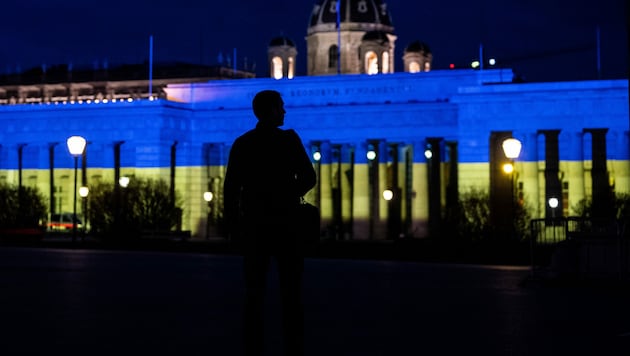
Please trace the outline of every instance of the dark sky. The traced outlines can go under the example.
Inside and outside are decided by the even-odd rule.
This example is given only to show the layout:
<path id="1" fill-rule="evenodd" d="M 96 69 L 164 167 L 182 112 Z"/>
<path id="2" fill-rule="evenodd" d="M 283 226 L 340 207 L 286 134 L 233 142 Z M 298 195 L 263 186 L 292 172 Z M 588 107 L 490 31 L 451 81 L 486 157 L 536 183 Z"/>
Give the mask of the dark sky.
<path id="1" fill-rule="evenodd" d="M 0 8 L 0 73 L 8 73 L 40 66 L 72 63 L 74 68 L 95 66 L 107 62 L 110 67 L 121 63 L 137 63 L 147 60 L 149 51 L 149 36 L 154 35 L 154 58 L 155 62 L 176 61 L 215 64 L 220 53 L 230 57 L 236 47 L 239 69 L 246 61 L 250 67 L 255 62 L 258 76 L 267 76 L 266 52 L 268 41 L 281 34 L 292 38 L 298 47 L 298 75 L 306 74 L 306 29 L 315 0 L 178 0 L 116 0 L 93 2 L 77 0 L 12 0 L 4 2 Z M 433 52 L 435 69 L 446 69 L 451 62 L 462 66 L 479 56 L 479 44 L 483 43 L 486 55 L 497 59 L 499 65 L 512 68 L 527 81 L 579 80 L 597 78 L 597 64 L 596 27 L 600 27 L 601 78 L 627 78 L 628 57 L 626 0 L 505 0 L 451 1 L 388 0 L 388 4 L 398 39 L 396 43 L 396 71 L 402 71 L 401 56 L 406 45 L 415 40 L 420 40 L 428 44 Z"/>

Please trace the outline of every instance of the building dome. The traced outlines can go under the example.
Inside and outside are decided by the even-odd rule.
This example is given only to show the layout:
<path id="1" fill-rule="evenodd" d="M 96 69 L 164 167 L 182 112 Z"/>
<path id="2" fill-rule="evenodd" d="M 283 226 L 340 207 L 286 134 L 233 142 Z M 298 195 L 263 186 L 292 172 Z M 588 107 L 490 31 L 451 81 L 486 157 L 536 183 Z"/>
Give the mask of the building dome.
<path id="1" fill-rule="evenodd" d="M 269 47 L 282 46 L 295 47 L 295 45 L 293 41 L 287 37 L 282 36 L 274 38 L 275 39 L 270 40 Z"/>
<path id="2" fill-rule="evenodd" d="M 407 46 L 405 50 L 405 53 L 411 52 L 420 53 L 431 53 L 429 46 L 425 43 L 418 41 L 414 41 Z"/>
<path id="3" fill-rule="evenodd" d="M 382 44 L 386 44 L 389 43 L 389 39 L 386 32 L 381 31 L 372 31 L 365 33 L 366 34 L 362 37 L 362 41 L 368 41 L 377 42 Z"/>
<path id="4" fill-rule="evenodd" d="M 340 0 L 340 21 L 342 30 L 377 30 L 384 31 L 389 33 L 393 32 L 391 17 L 386 3 L 382 0 Z M 318 0 L 313 9 L 309 24 L 308 33 L 322 32 L 327 32 L 335 29 L 337 21 L 336 6 L 337 1 L 331 0 Z"/>
<path id="5" fill-rule="evenodd" d="M 297 52 L 296 46 L 292 40 L 284 36 L 280 36 L 271 40 L 268 47 L 268 60 L 270 71 L 270 77 L 277 79 L 287 78 L 292 79 L 295 75 L 295 67 Z"/>
<path id="6" fill-rule="evenodd" d="M 433 59 L 431 51 L 427 44 L 419 41 L 414 41 L 407 46 L 404 51 L 403 60 L 405 68 L 405 72 L 414 73 L 423 72 L 427 72 L 431 70 L 432 66 L 432 59 Z"/>

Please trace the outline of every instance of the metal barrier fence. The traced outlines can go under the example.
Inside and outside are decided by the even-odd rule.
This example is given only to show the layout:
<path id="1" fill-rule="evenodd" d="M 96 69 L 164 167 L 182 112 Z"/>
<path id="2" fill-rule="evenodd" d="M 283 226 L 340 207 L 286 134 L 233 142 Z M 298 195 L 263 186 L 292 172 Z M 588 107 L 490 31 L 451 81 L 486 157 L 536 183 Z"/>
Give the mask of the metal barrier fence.
<path id="1" fill-rule="evenodd" d="M 533 276 L 542 270 L 551 270 L 555 274 L 570 273 L 575 275 L 594 276 L 614 275 L 627 280 L 630 275 L 630 234 L 627 230 L 628 221 L 588 219 L 577 217 L 561 217 L 550 219 L 535 219 L 530 222 L 531 242 L 531 272 Z"/>

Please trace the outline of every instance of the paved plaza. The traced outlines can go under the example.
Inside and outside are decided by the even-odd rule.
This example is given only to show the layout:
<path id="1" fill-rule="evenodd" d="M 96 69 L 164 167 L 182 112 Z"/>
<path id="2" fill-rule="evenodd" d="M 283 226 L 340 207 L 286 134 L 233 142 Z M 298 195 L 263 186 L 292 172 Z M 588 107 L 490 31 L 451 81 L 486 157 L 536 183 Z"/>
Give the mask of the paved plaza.
<path id="1" fill-rule="evenodd" d="M 340 259 L 307 259 L 305 265 L 304 293 L 306 328 L 306 355 L 388 355 L 630 355 L 630 292 L 625 287 L 544 284 L 528 280 L 529 268 L 514 266 L 495 266 Z M 241 355 L 241 304 L 242 300 L 241 259 L 236 256 L 189 252 L 185 253 L 46 248 L 0 247 L 0 355 Z M 277 279 L 272 275 L 268 296 L 267 355 L 281 355 L 280 308 L 276 291 Z"/>

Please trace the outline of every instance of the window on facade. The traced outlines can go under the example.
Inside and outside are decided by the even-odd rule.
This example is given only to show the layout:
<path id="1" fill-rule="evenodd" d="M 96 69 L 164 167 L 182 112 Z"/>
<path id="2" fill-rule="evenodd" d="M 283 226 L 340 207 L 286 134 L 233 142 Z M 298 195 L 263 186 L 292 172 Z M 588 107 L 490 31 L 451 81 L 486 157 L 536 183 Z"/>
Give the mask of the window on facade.
<path id="1" fill-rule="evenodd" d="M 425 72 L 429 72 L 431 69 L 431 63 L 429 62 L 425 62 L 424 65 L 424 70 Z"/>
<path id="2" fill-rule="evenodd" d="M 331 68 L 336 68 L 338 64 L 338 48 L 336 45 L 332 45 L 329 49 L 329 60 L 328 67 Z"/>
<path id="3" fill-rule="evenodd" d="M 283 66 L 282 59 L 279 57 L 273 57 L 272 61 L 273 77 L 273 78 L 278 79 L 282 79 L 283 75 Z"/>
<path id="4" fill-rule="evenodd" d="M 292 79 L 294 76 L 294 68 L 295 64 L 294 63 L 294 59 L 291 57 L 289 57 L 288 60 L 288 79 Z"/>
<path id="5" fill-rule="evenodd" d="M 387 52 L 383 52 L 382 57 L 382 73 L 389 73 L 389 53 Z"/>
<path id="6" fill-rule="evenodd" d="M 414 61 L 409 64 L 409 72 L 412 73 L 416 73 L 420 72 L 420 65 L 418 62 Z"/>
<path id="7" fill-rule="evenodd" d="M 378 58 L 375 52 L 371 51 L 369 51 L 365 56 L 365 69 L 367 74 L 371 75 L 378 74 Z"/>

